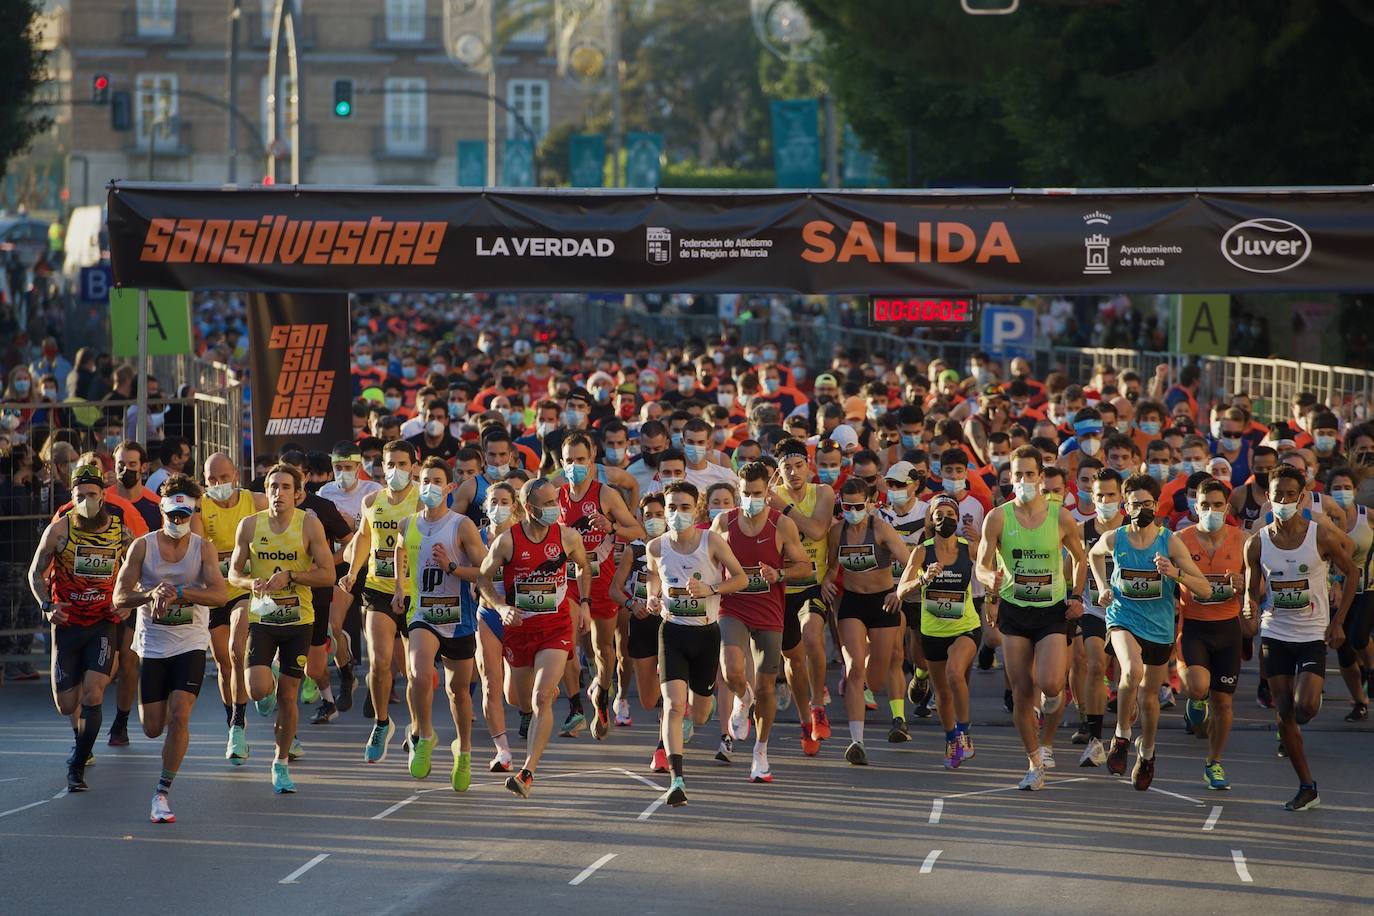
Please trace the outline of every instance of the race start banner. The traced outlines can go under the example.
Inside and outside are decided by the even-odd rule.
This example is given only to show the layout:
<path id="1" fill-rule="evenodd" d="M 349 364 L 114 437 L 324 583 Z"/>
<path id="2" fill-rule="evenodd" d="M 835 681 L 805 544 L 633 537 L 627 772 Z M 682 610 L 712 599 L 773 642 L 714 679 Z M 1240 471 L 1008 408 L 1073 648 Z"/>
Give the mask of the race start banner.
<path id="1" fill-rule="evenodd" d="M 254 461 L 261 454 L 279 455 L 287 445 L 306 451 L 328 452 L 336 442 L 352 439 L 349 346 L 349 309 L 347 296 L 261 293 L 249 297 L 248 306 Z"/>
<path id="2" fill-rule="evenodd" d="M 1072 190 L 904 191 L 495 190 L 289 187 L 222 188 L 164 184 L 113 183 L 108 198 L 110 246 L 116 287 L 188 290 L 271 290 L 312 292 L 469 291 L 510 292 L 652 292 L 963 295 L 975 293 L 1195 293 L 1256 291 L 1363 292 L 1374 290 L 1374 188 L 1076 191 Z"/>

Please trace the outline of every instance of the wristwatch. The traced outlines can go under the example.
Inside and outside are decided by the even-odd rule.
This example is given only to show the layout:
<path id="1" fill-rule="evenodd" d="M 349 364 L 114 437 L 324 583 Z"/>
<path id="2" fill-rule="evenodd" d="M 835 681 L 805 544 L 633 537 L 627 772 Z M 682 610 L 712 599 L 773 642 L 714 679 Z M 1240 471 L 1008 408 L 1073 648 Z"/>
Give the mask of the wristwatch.
<path id="1" fill-rule="evenodd" d="M 447 566 L 447 571 L 449 575 L 453 575 L 458 567 L 457 563 L 450 561 Z"/>
<path id="2" fill-rule="evenodd" d="M 45 620 L 50 617 L 54 605 L 53 601 L 49 599 L 40 604 L 40 612 Z"/>
<path id="3" fill-rule="evenodd" d="M 1078 601 L 1081 603 L 1083 599 L 1081 595 L 1074 594 L 1070 594 L 1066 597 L 1066 601 Z"/>

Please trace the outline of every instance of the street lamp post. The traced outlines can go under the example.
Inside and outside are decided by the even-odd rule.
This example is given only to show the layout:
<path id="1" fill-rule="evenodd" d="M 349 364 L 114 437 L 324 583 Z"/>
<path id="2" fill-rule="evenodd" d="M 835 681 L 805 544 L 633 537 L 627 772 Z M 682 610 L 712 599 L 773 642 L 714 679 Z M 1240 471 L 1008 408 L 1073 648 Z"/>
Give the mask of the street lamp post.
<path id="1" fill-rule="evenodd" d="M 238 81 L 239 46 L 241 15 L 241 0 L 229 0 L 229 23 L 227 77 L 226 108 L 227 136 L 227 182 L 235 185 L 237 178 L 237 124 L 235 116 Z"/>

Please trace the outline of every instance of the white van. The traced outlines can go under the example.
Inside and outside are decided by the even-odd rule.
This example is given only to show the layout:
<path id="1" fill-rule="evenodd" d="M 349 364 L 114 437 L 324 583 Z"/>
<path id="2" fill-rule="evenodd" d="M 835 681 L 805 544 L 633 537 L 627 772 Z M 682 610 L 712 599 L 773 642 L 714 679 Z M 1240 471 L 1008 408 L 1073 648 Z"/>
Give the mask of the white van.
<path id="1" fill-rule="evenodd" d="M 76 207 L 71 213 L 65 238 L 65 259 L 62 272 L 72 281 L 76 280 L 81 268 L 96 265 L 109 258 L 106 228 L 105 208 L 101 204 Z"/>

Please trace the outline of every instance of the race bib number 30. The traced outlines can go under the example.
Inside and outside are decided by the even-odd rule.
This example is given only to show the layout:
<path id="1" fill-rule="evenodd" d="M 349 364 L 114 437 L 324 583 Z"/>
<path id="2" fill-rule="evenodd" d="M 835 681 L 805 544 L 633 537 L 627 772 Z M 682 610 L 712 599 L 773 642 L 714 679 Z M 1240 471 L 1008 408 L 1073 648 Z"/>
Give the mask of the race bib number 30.
<path id="1" fill-rule="evenodd" d="M 552 613 L 557 611 L 557 588 L 554 582 L 515 582 L 514 587 L 515 607 L 527 614 L 535 614 Z"/>

